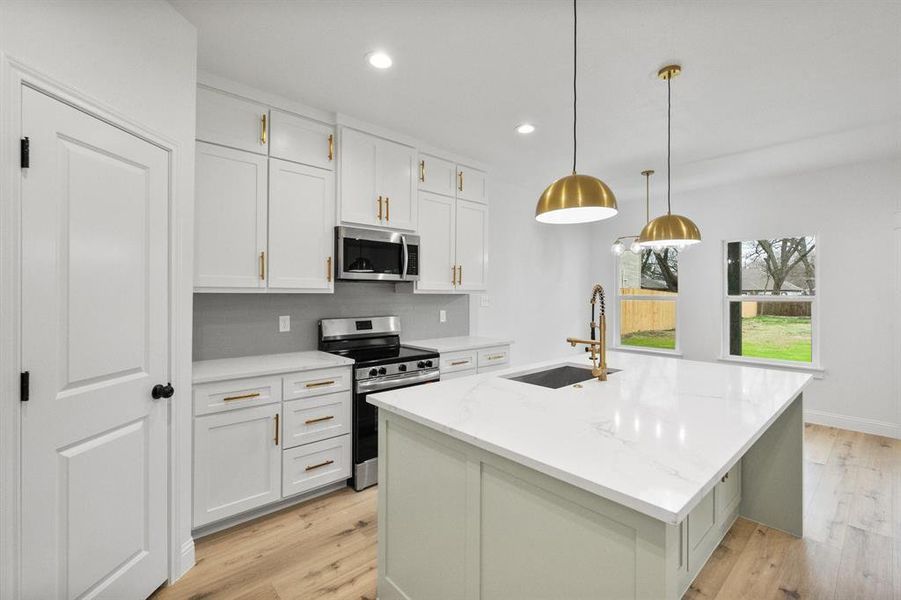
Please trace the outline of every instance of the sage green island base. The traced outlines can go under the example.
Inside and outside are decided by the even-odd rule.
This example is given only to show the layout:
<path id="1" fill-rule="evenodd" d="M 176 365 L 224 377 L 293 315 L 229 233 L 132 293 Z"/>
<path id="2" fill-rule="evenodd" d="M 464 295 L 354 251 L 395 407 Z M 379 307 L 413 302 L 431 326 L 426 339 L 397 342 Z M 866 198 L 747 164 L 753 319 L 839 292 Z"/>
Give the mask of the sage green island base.
<path id="1" fill-rule="evenodd" d="M 379 600 L 680 599 L 738 515 L 802 536 L 802 397 L 800 392 L 741 455 L 736 457 L 690 506 L 686 518 L 670 523 L 592 492 L 468 442 L 389 410 L 379 410 L 378 593 Z"/>

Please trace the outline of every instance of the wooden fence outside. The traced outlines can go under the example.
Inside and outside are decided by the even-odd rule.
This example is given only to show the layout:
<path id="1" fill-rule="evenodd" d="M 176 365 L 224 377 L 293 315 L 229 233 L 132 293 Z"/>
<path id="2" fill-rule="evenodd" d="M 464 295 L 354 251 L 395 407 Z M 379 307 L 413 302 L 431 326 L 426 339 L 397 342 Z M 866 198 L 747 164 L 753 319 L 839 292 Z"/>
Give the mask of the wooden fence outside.
<path id="1" fill-rule="evenodd" d="M 672 293 L 636 288 L 623 288 L 622 293 L 623 299 L 620 306 L 620 335 L 626 335 L 641 331 L 662 331 L 676 329 L 676 301 L 629 300 L 624 297 L 631 295 L 656 296 L 662 296 L 673 297 Z"/>

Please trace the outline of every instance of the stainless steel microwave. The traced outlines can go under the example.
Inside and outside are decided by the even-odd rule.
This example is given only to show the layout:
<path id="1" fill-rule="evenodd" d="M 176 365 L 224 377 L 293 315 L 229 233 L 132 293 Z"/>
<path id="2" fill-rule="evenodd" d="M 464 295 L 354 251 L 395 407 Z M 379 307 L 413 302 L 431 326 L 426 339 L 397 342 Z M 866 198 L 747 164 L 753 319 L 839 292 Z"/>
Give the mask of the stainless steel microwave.
<path id="1" fill-rule="evenodd" d="M 419 262 L 420 240 L 419 236 L 397 232 L 338 226 L 336 230 L 337 279 L 346 280 L 415 281 L 419 280 Z"/>

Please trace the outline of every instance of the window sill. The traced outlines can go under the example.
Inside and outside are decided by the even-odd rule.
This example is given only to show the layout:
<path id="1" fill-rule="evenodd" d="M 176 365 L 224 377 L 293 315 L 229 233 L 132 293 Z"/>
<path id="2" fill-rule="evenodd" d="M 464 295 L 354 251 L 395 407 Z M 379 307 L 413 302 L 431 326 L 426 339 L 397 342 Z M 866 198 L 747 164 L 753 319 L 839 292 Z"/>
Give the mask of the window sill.
<path id="1" fill-rule="evenodd" d="M 658 349 L 650 348 L 627 346 L 618 345 L 610 347 L 609 350 L 616 351 L 630 352 L 642 354 L 647 354 L 663 356 L 674 358 L 682 358 L 683 356 L 682 352 L 675 350 Z"/>
<path id="2" fill-rule="evenodd" d="M 788 361 L 776 361 L 770 360 L 733 356 L 721 356 L 718 360 L 721 362 L 728 362 L 741 364 L 749 366 L 754 366 L 806 372 L 812 374 L 817 379 L 822 379 L 826 372 L 821 366 L 802 363 L 795 363 Z"/>

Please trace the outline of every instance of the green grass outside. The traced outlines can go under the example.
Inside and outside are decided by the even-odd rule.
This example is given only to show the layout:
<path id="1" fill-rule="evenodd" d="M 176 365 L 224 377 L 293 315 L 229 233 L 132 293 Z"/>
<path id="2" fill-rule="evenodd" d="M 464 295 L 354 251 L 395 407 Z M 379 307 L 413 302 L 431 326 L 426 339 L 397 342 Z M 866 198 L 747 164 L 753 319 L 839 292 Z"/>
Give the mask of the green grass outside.
<path id="1" fill-rule="evenodd" d="M 621 339 L 621 344 L 625 346 L 632 346 L 661 349 L 675 349 L 675 329 L 668 330 L 648 331 L 640 331 L 629 334 L 623 335 Z"/>
<path id="2" fill-rule="evenodd" d="M 811 317 L 763 316 L 742 319 L 742 355 L 748 357 L 805 362 L 812 362 L 811 330 Z"/>

